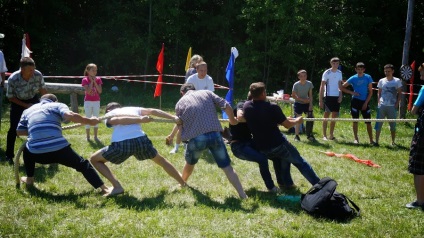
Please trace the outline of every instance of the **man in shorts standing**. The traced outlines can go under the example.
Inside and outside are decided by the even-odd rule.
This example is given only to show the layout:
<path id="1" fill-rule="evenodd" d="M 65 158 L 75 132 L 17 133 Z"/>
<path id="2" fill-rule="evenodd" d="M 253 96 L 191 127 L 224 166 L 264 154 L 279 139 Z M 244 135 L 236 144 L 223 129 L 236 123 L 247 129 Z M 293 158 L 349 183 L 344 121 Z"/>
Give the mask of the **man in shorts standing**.
<path id="1" fill-rule="evenodd" d="M 293 86 L 292 92 L 292 96 L 295 100 L 294 106 L 295 116 L 297 117 L 302 116 L 303 113 L 307 114 L 307 118 L 314 118 L 313 111 L 313 101 L 312 90 L 314 86 L 311 81 L 307 80 L 307 70 L 299 70 L 297 74 L 299 80 Z M 313 133 L 313 129 L 314 121 L 306 121 L 306 133 L 308 141 L 314 142 L 315 140 Z M 299 132 L 300 134 L 300 124 L 295 125 L 295 141 L 300 141 Z"/>
<path id="2" fill-rule="evenodd" d="M 126 160 L 131 156 L 135 156 L 138 161 L 150 159 L 161 167 L 182 186 L 186 186 L 180 174 L 171 163 L 161 156 L 153 146 L 151 142 L 143 130 L 140 124 L 152 121 L 149 115 L 152 115 L 174 120 L 177 124 L 179 121 L 178 117 L 172 115 L 161 110 L 151 108 L 133 107 L 121 107 L 120 103 L 112 102 L 106 106 L 106 117 L 112 116 L 106 120 L 106 125 L 114 129 L 112 134 L 111 145 L 104 147 L 93 154 L 90 159 L 91 162 L 96 169 L 112 183 L 113 187 L 105 196 L 109 196 L 119 194 L 125 192 L 121 184 L 106 165 L 106 161 L 116 164 L 120 164 Z"/>
<path id="3" fill-rule="evenodd" d="M 396 119 L 402 92 L 402 83 L 400 79 L 393 76 L 394 72 L 394 67 L 391 63 L 384 66 L 384 73 L 386 77 L 379 80 L 377 87 L 378 87 L 378 109 L 379 111 L 377 119 L 385 119 L 383 118 L 392 119 Z M 392 145 L 393 146 L 395 145 L 396 129 L 396 122 L 389 122 L 391 135 Z M 379 139 L 383 122 L 378 122 L 375 124 L 376 136 L 376 144 L 378 147 Z"/>
<path id="4" fill-rule="evenodd" d="M 331 68 L 324 71 L 322 77 L 322 81 L 320 86 L 319 97 L 319 104 L 320 108 L 325 110 L 324 114 L 324 118 L 329 118 L 330 114 L 332 118 L 337 118 L 339 115 L 340 106 L 342 99 L 342 91 L 339 90 L 342 86 L 342 72 L 338 69 L 340 62 L 340 58 L 335 57 L 330 60 Z M 335 140 L 334 131 L 336 122 L 331 120 L 330 125 L 330 137 L 327 137 L 327 121 L 323 121 L 322 125 L 323 127 L 323 140 Z"/>
<path id="5" fill-rule="evenodd" d="M 369 105 L 373 93 L 372 84 L 373 80 L 372 80 L 371 76 L 365 73 L 365 66 L 363 62 L 357 62 L 355 69 L 357 74 L 352 76 L 342 85 L 341 90 L 345 93 L 352 94 L 351 107 L 351 112 L 352 118 L 357 119 L 359 118 L 359 113 L 361 112 L 363 119 L 370 119 L 371 115 Z M 352 126 L 354 135 L 354 144 L 359 144 L 358 133 L 358 122 L 353 122 Z M 374 145 L 372 129 L 371 122 L 365 122 L 369 138 L 370 144 Z M 353 92 L 346 87 L 352 85 L 353 89 Z"/>

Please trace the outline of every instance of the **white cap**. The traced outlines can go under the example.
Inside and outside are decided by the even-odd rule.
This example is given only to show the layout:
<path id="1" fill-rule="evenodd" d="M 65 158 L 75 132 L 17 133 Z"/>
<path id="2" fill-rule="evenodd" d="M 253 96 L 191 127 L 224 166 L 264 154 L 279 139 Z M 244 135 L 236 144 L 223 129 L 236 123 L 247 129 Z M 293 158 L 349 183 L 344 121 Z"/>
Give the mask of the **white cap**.
<path id="1" fill-rule="evenodd" d="M 0 38 L 4 38 L 6 36 L 4 34 L 0 33 Z"/>

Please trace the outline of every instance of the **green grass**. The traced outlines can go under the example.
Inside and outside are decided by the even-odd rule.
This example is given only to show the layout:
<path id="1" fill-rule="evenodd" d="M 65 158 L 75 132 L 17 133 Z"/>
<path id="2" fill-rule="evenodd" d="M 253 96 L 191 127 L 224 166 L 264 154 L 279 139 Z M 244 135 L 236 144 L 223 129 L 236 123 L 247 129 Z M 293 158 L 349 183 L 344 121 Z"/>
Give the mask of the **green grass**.
<path id="1" fill-rule="evenodd" d="M 383 128 L 379 148 L 369 146 L 364 124 L 360 122 L 359 133 L 361 145 L 354 145 L 350 122 L 337 122 L 335 133 L 338 142 L 320 140 L 322 135 L 320 122 L 316 122 L 314 130 L 318 143 L 306 142 L 306 137 L 301 134 L 301 142 L 294 143 L 302 155 L 309 161 L 320 177 L 329 176 L 339 182 L 338 191 L 344 193 L 357 203 L 362 210 L 361 216 L 345 224 L 314 218 L 302 211 L 299 204 L 278 201 L 275 195 L 267 193 L 256 164 L 239 160 L 231 155 L 233 165 L 250 199 L 240 201 L 235 190 L 226 179 L 224 174 L 206 154 L 199 162 L 189 180 L 190 188 L 179 189 L 176 182 L 151 161 L 139 162 L 132 158 L 121 165 L 110 165 L 111 169 L 121 181 L 126 190 L 126 194 L 106 199 L 93 190 L 80 174 L 63 166 L 36 166 L 36 183 L 35 189 L 15 188 L 13 168 L 6 163 L 0 163 L 0 237 L 283 237 L 424 237 L 422 225 L 423 211 L 406 209 L 403 205 L 415 199 L 412 177 L 407 171 L 409 145 L 413 131 L 413 124 L 397 123 L 397 148 L 390 147 L 390 134 L 387 123 Z M 120 86 L 120 92 L 115 94 L 106 92 L 102 97 L 102 105 L 112 100 L 121 102 L 125 105 L 138 105 L 148 107 L 159 107 L 158 99 L 153 99 L 153 90 L 149 85 L 145 92 L 138 83 Z M 165 145 L 164 138 L 172 130 L 172 125 L 165 123 L 149 123 L 142 126 L 160 153 L 166 157 L 180 172 L 184 164 L 182 152 L 172 156 L 168 153 L 171 148 Z M 64 131 L 65 137 L 71 142 L 74 149 L 86 158 L 104 145 L 85 142 L 84 127 Z M 338 153 L 351 153 L 362 159 L 370 159 L 383 167 L 376 169 L 342 158 L 329 157 L 317 151 L 332 151 Z M 171 112 L 178 97 L 178 90 L 165 87 L 161 108 Z M 294 167 L 291 173 L 301 192 L 305 192 L 311 187 Z M 106 146 L 110 140 L 111 130 L 100 124 L 100 139 Z M 2 157 L 8 128 L 6 113 L 2 121 L 1 135 Z M 349 100 L 345 98 L 341 117 L 349 117 L 347 104 Z M 283 111 L 289 114 L 290 108 L 284 105 Z M 316 117 L 321 117 L 322 113 L 316 109 Z M 17 139 L 16 150 L 23 141 Z M 60 96 L 65 103 L 68 96 Z M 288 135 L 289 140 L 293 142 L 293 135 Z M 20 174 L 25 175 L 21 165 Z M 219 95 L 226 95 L 221 89 Z M 288 130 L 281 128 L 284 133 Z"/>

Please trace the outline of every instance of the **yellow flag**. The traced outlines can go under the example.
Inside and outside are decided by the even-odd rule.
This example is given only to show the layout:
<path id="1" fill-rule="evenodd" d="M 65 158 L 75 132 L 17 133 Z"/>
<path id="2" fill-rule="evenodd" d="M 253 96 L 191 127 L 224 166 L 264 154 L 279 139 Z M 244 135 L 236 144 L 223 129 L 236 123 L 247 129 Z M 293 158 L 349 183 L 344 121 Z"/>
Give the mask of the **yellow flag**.
<path id="1" fill-rule="evenodd" d="M 186 62 L 185 69 L 186 72 L 190 66 L 190 60 L 192 56 L 191 57 L 192 52 L 192 48 L 190 47 L 188 51 Z"/>

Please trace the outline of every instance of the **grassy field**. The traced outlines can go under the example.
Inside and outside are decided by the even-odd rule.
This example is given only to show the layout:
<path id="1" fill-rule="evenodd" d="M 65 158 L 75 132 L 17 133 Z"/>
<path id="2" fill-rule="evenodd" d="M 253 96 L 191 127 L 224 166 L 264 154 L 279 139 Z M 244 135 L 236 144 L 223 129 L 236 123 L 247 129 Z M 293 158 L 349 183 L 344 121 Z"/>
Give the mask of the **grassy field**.
<path id="1" fill-rule="evenodd" d="M 423 211 L 406 209 L 403 205 L 415 199 L 412 176 L 407 171 L 409 145 L 413 131 L 413 123 L 398 123 L 397 146 L 391 147 L 388 125 L 384 124 L 379 148 L 369 146 L 364 123 L 359 126 L 360 145 L 353 145 L 351 122 L 337 122 L 335 134 L 337 141 L 322 141 L 321 123 L 316 121 L 314 130 L 317 142 L 307 142 L 306 137 L 301 134 L 301 142 L 293 142 L 294 135 L 288 134 L 288 138 L 311 164 L 320 177 L 330 176 L 339 183 L 338 191 L 345 194 L 358 204 L 362 211 L 361 216 L 345 223 L 313 218 L 301 210 L 299 203 L 278 201 L 275 194 L 268 193 L 262 181 L 256 164 L 239 160 L 231 155 L 232 163 L 249 197 L 246 201 L 239 200 L 236 191 L 206 152 L 188 181 L 190 188 L 180 189 L 175 181 L 151 161 L 139 162 L 132 158 L 121 165 L 110 165 L 111 169 L 121 181 L 126 190 L 125 194 L 105 199 L 90 187 L 80 174 L 66 167 L 54 165 L 36 167 L 36 185 L 35 189 L 15 188 L 13 168 L 5 162 L 0 163 L 0 237 L 424 237 L 424 230 L 422 225 Z M 145 91 L 140 84 L 119 85 L 120 91 L 114 94 L 106 91 L 110 85 L 105 85 L 105 92 L 102 97 L 102 106 L 113 99 L 125 105 L 138 105 L 148 107 L 159 107 L 159 99 L 153 99 L 153 89 L 149 85 Z M 184 164 L 183 152 L 173 155 L 167 153 L 172 149 L 164 144 L 165 137 L 171 130 L 173 125 L 166 123 L 149 123 L 142 126 L 160 153 L 169 159 L 180 172 Z M 64 131 L 65 137 L 71 142 L 74 149 L 86 158 L 110 142 L 111 130 L 100 124 L 100 138 L 102 143 L 90 143 L 85 140 L 85 133 L 82 127 Z M 373 168 L 342 158 L 328 157 L 318 151 L 332 151 L 338 153 L 351 153 L 362 159 L 370 159 L 382 167 Z M 178 97 L 178 90 L 165 86 L 163 90 L 162 109 L 171 112 Z M 286 194 L 298 194 L 306 192 L 311 187 L 295 167 L 291 170 L 295 182 L 300 188 Z M 8 125 L 8 113 L 2 117 L 0 154 L 3 158 Z M 350 118 L 348 104 L 350 97 L 345 96 L 341 117 Z M 283 106 L 283 111 L 289 115 L 290 107 Z M 23 142 L 19 138 L 16 143 L 16 150 Z M 323 113 L 316 109 L 316 117 L 321 117 Z M 67 96 L 61 96 L 61 100 L 67 103 Z M 20 174 L 25 175 L 21 164 Z M 226 95 L 221 89 L 219 95 Z M 281 128 L 284 133 L 288 130 Z"/>

